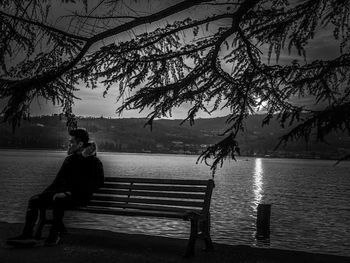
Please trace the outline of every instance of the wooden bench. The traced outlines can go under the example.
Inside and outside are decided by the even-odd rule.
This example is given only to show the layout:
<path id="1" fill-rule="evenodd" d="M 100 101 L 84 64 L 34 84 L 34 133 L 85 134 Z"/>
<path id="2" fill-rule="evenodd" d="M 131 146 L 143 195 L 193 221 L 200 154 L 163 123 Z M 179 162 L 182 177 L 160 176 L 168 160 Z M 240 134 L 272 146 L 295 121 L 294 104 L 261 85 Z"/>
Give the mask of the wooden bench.
<path id="1" fill-rule="evenodd" d="M 205 243 L 205 249 L 209 250 L 213 249 L 210 233 L 210 203 L 214 184 L 213 180 L 160 179 L 148 178 L 121 178 L 107 177 L 103 187 L 94 194 L 92 199 L 87 206 L 82 207 L 72 210 L 77 211 L 100 214 L 105 214 L 131 216 L 150 217 L 180 219 L 190 221 L 191 226 L 190 235 L 186 251 L 185 256 L 190 256 L 194 254 L 194 248 L 196 239 L 200 237 L 204 239 Z M 46 219 L 45 210 L 41 210 L 38 225 L 36 232 L 36 237 L 40 239 L 43 226 L 51 221 Z"/>

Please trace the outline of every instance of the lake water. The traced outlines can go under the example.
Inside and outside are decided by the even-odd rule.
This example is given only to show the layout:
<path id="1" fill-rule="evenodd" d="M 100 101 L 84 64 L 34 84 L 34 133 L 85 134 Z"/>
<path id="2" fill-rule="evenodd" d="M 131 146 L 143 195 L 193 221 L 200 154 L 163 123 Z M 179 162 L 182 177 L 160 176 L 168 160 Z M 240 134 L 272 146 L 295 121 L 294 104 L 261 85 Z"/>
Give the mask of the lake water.
<path id="1" fill-rule="evenodd" d="M 316 160 L 251 158 L 241 157 L 237 162 L 228 162 L 218 172 L 215 177 L 215 185 L 211 206 L 212 224 L 211 232 L 214 242 L 236 245 L 240 244 L 296 250 L 350 256 L 350 162 L 343 162 L 334 167 L 334 161 Z M 47 151 L 28 151 L 0 150 L 0 221 L 15 222 L 23 222 L 28 198 L 44 189 L 53 179 L 65 156 L 65 152 Z M 197 156 L 144 154 L 98 153 L 104 167 L 106 176 L 130 177 L 135 176 L 163 178 L 184 178 L 211 179 L 210 169 L 203 164 L 195 165 Z M 161 219 L 88 214 L 67 212 L 66 221 L 68 226 L 110 230 L 118 232 L 149 234 L 180 238 L 189 238 L 189 223 L 185 221 Z M 272 203 L 271 222 L 271 234 L 269 242 L 256 242 L 255 234 L 256 208 L 259 203 Z"/>

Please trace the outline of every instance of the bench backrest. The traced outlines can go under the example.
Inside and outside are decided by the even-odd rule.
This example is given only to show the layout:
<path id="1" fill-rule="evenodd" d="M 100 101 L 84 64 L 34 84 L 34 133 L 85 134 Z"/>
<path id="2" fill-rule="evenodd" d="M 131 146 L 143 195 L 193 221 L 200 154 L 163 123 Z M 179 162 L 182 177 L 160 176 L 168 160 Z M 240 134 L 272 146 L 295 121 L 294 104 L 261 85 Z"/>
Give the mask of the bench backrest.
<path id="1" fill-rule="evenodd" d="M 159 211 L 175 212 L 194 211 L 206 214 L 209 212 L 211 196 L 214 185 L 213 179 L 203 180 L 169 179 L 141 178 L 107 177 L 103 187 L 95 193 L 89 205 L 96 206 L 123 208 Z"/>

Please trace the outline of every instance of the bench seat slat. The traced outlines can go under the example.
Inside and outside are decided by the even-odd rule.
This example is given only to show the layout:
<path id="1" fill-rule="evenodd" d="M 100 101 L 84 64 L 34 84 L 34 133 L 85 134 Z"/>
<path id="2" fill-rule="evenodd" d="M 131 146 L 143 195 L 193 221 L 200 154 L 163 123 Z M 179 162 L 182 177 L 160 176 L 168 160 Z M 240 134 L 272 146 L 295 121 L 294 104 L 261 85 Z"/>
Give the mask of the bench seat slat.
<path id="1" fill-rule="evenodd" d="M 203 186 L 207 185 L 208 181 L 209 180 L 202 180 L 188 179 L 190 180 L 182 179 L 171 179 L 143 178 L 139 178 L 119 177 L 106 177 L 104 182 L 114 182 L 137 183 L 158 184 L 165 184 L 186 185 L 203 185 Z"/>
<path id="2" fill-rule="evenodd" d="M 89 206 L 98 207 L 102 207 L 123 208 L 132 209 L 147 210 L 160 211 L 175 212 L 179 212 L 184 213 L 192 211 L 194 212 L 201 213 L 201 209 L 191 208 L 192 209 L 176 207 L 163 206 L 157 205 L 158 206 L 153 205 L 141 204 L 131 204 L 119 203 L 103 201 L 90 201 L 88 205 Z"/>
<path id="3" fill-rule="evenodd" d="M 101 188 L 108 189 L 127 189 L 144 190 L 155 191 L 159 191 L 186 192 L 190 192 L 188 193 L 195 192 L 200 192 L 204 193 L 206 191 L 206 187 L 185 186 L 176 186 L 156 185 L 132 185 L 128 184 L 110 183 L 104 183 L 103 187 Z"/>
<path id="4" fill-rule="evenodd" d="M 98 208 L 89 208 L 83 207 L 75 210 L 82 211 L 91 213 L 102 214 L 118 215 L 131 216 L 138 216 L 151 217 L 172 218 L 179 218 L 184 219 L 184 213 L 175 212 L 155 211 L 145 211 L 128 209 L 124 209 Z"/>
<path id="5" fill-rule="evenodd" d="M 176 206 L 197 207 L 203 207 L 204 203 L 205 202 L 193 201 L 172 200 L 168 199 L 160 199 L 140 198 L 136 198 L 120 197 L 105 195 L 104 196 L 100 195 L 95 195 L 92 197 L 92 201 L 96 200 L 101 201 L 111 201 L 124 203 L 128 202 L 129 203 L 137 203 L 156 204 L 171 205 Z"/>
<path id="6" fill-rule="evenodd" d="M 203 200 L 205 196 L 204 194 L 198 193 L 180 193 L 162 192 L 142 191 L 138 190 L 134 190 L 132 189 L 131 191 L 127 190 L 106 189 L 105 189 L 101 189 L 97 191 L 97 193 L 102 194 L 120 195 L 123 196 L 139 196 L 160 197 L 174 198 L 191 199 L 198 199 Z"/>

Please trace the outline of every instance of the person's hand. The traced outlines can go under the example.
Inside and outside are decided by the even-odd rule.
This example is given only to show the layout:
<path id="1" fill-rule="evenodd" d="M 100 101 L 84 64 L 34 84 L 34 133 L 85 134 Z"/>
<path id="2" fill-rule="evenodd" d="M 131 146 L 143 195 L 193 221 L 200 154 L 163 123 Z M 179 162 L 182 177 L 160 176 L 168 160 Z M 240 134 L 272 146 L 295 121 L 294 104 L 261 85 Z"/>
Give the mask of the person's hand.
<path id="1" fill-rule="evenodd" d="M 62 199 L 66 197 L 66 194 L 64 193 L 57 193 L 53 196 L 53 200 L 60 199 Z"/>

